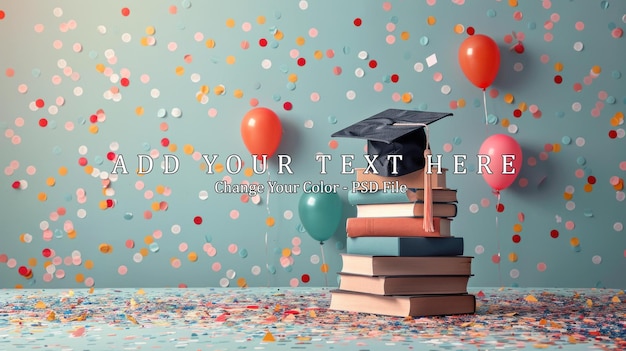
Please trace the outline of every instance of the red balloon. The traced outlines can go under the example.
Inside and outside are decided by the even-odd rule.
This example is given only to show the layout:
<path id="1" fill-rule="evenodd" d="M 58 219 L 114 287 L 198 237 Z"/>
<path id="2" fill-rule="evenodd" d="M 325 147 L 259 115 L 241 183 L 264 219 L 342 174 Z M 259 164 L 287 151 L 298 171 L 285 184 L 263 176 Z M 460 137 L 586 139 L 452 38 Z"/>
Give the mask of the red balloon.
<path id="1" fill-rule="evenodd" d="M 515 180 L 521 169 L 522 163 L 522 150 L 520 146 L 514 138 L 508 135 L 502 134 L 496 134 L 487 138 L 482 144 L 479 150 L 479 156 L 484 155 L 489 156 L 489 162 L 488 167 L 491 171 L 490 175 L 484 167 L 479 166 L 479 172 L 482 172 L 483 179 L 496 191 L 502 190 L 510 186 Z M 487 163 L 486 160 L 481 163 Z"/>
<path id="2" fill-rule="evenodd" d="M 480 34 L 476 34 L 469 37 L 462 42 L 459 48 L 458 55 L 458 60 L 463 72 L 470 82 L 483 90 L 490 86 L 495 79 L 499 70 L 500 60 L 500 54 L 498 46 L 496 42 L 488 36 Z"/>
<path id="3" fill-rule="evenodd" d="M 262 155 L 269 157 L 274 154 L 278 147 L 282 136 L 282 126 L 279 117 L 270 109 L 262 107 L 257 107 L 247 112 L 244 117 L 241 124 L 241 135 L 245 145 L 251 154 L 256 154 L 258 159 L 262 159 Z"/>

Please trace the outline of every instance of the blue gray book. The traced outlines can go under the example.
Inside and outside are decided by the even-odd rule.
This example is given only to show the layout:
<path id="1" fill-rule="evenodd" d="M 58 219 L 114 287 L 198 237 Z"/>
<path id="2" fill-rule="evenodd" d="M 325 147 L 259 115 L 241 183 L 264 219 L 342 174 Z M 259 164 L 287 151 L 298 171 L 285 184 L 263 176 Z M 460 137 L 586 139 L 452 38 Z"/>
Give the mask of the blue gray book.
<path id="1" fill-rule="evenodd" d="M 463 255 L 464 245 L 463 237 L 356 237 L 354 238 L 347 238 L 347 253 L 352 254 L 382 256 L 410 256 L 414 257 L 421 256 L 454 256 Z"/>

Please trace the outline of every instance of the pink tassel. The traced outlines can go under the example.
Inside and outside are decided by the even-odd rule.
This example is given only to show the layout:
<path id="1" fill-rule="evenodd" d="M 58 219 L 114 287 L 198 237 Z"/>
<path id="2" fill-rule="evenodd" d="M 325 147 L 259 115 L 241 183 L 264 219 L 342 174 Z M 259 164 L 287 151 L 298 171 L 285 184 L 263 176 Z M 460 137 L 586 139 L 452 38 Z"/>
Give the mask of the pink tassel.
<path id="1" fill-rule="evenodd" d="M 430 169 L 424 168 L 424 212 L 423 229 L 427 232 L 434 232 L 433 206 L 432 197 L 432 189 Z M 427 149 L 423 152 L 426 159 L 431 153 L 430 149 Z"/>

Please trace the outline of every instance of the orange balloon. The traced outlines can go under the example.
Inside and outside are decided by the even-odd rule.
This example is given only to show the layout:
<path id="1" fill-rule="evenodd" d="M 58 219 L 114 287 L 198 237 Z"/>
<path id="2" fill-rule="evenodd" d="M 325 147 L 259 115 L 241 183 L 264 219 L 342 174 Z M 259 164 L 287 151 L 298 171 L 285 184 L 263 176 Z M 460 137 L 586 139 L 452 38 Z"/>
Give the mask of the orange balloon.
<path id="1" fill-rule="evenodd" d="M 500 60 L 500 54 L 498 46 L 496 42 L 488 36 L 480 34 L 476 34 L 469 37 L 462 42 L 459 48 L 458 55 L 458 60 L 463 72 L 470 82 L 483 90 L 490 86 L 495 79 L 499 70 Z"/>
<path id="2" fill-rule="evenodd" d="M 282 136 L 282 126 L 279 117 L 270 109 L 262 107 L 258 107 L 252 109 L 245 114 L 241 124 L 241 135 L 245 145 L 251 154 L 256 154 L 258 159 L 262 159 L 263 154 L 269 157 L 274 154 L 278 147 Z"/>

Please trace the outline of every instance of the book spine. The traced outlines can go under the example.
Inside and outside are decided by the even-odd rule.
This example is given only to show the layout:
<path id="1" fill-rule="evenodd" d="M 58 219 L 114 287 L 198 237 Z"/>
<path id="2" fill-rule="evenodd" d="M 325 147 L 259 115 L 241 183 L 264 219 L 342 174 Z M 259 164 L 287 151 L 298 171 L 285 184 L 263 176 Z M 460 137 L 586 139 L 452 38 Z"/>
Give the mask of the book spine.
<path id="1" fill-rule="evenodd" d="M 409 188 L 424 188 L 424 171 L 422 170 L 406 175 L 395 177 L 387 177 L 372 173 L 364 173 L 364 169 L 356 169 L 356 183 L 353 187 L 353 190 L 358 191 L 370 191 L 387 188 L 391 183 L 398 187 L 403 185 Z M 430 177 L 432 188 L 447 188 L 446 183 L 446 171 L 442 169 L 442 173 L 433 172 Z"/>
<path id="2" fill-rule="evenodd" d="M 407 256 L 411 257 L 436 256 L 458 256 L 463 255 L 464 243 L 462 237 L 355 237 L 353 238 L 347 238 L 346 246 L 348 254 L 370 255 L 377 256 Z"/>
<path id="3" fill-rule="evenodd" d="M 402 217 L 398 218 L 388 217 L 352 217 L 347 219 L 346 224 L 347 237 L 376 237 L 380 236 L 385 237 L 445 237 L 450 236 L 450 220 L 443 218 L 434 218 L 434 232 L 426 232 L 423 228 L 423 219 L 416 217 Z"/>
<path id="4" fill-rule="evenodd" d="M 414 202 L 409 198 L 405 192 L 390 192 L 380 191 L 371 192 L 350 191 L 348 194 L 348 201 L 350 205 L 371 204 L 396 203 L 407 203 Z"/>
<path id="5" fill-rule="evenodd" d="M 357 217 L 364 217 L 368 218 L 377 217 L 413 217 L 422 218 L 424 215 L 424 204 L 419 202 L 414 203 L 397 203 L 375 204 L 366 204 L 356 205 L 357 209 Z M 457 206 L 453 203 L 435 203 L 433 209 L 433 217 L 455 217 L 457 213 Z"/>

